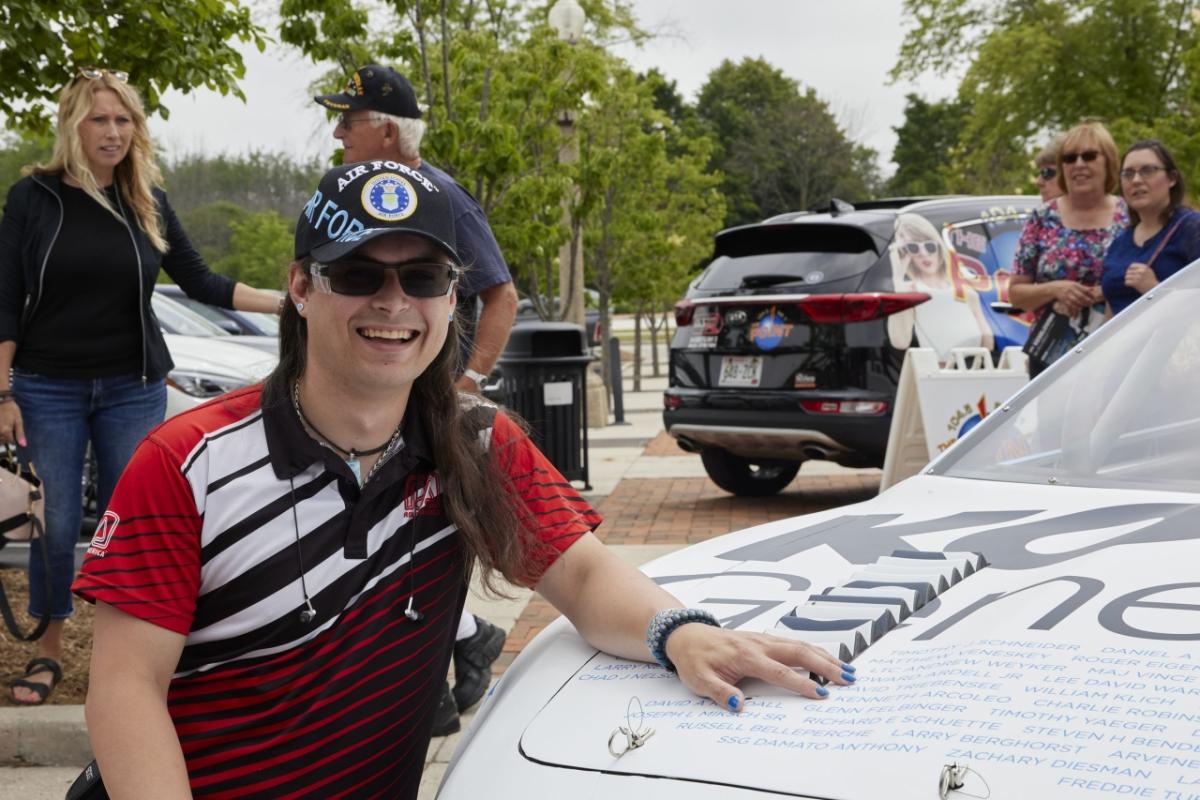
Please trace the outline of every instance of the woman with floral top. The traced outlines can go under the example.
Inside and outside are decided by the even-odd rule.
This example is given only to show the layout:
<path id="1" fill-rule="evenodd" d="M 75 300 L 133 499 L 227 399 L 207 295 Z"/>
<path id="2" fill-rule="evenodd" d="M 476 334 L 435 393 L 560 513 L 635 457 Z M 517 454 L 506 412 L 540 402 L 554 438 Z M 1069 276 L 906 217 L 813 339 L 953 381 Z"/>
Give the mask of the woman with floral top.
<path id="1" fill-rule="evenodd" d="M 1010 292 L 1011 303 L 1026 310 L 1038 310 L 1039 316 L 1053 310 L 1071 317 L 1071 326 L 1081 334 L 1090 333 L 1104 321 L 1104 298 L 1100 288 L 1105 253 L 1114 237 L 1130 223 L 1124 201 L 1112 194 L 1117 187 L 1120 164 L 1115 143 L 1107 130 L 1096 121 L 1074 126 L 1064 137 L 1058 152 L 1058 184 L 1065 194 L 1038 208 L 1026 223 L 1017 250 Z"/>

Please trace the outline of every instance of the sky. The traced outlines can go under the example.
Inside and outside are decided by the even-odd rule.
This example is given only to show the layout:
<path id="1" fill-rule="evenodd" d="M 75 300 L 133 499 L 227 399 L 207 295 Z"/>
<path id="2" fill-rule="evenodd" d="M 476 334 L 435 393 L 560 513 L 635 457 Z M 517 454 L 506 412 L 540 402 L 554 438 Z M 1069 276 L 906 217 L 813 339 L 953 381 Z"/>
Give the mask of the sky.
<path id="1" fill-rule="evenodd" d="M 613 48 L 640 71 L 655 67 L 673 81 L 687 100 L 692 100 L 712 69 L 725 60 L 761 57 L 825 99 L 852 138 L 878 150 L 884 175 L 893 172 L 890 157 L 896 140 L 892 128 L 902 123 L 905 94 L 915 92 L 933 100 L 952 95 L 957 79 L 924 76 L 916 83 L 889 84 L 887 74 L 894 64 L 903 35 L 901 0 L 632 0 L 641 27 L 656 34 L 654 41 L 640 49 L 627 44 Z M 152 132 L 171 158 L 194 153 L 243 153 L 253 150 L 280 151 L 300 157 L 329 157 L 334 146 L 327 118 L 311 99 L 306 87 L 323 71 L 291 48 L 276 44 L 260 54 L 251 47 L 244 50 L 247 70 L 241 85 L 248 102 L 201 89 L 189 95 L 171 91 L 163 98 L 171 111 L 170 120 L 153 119 Z"/>

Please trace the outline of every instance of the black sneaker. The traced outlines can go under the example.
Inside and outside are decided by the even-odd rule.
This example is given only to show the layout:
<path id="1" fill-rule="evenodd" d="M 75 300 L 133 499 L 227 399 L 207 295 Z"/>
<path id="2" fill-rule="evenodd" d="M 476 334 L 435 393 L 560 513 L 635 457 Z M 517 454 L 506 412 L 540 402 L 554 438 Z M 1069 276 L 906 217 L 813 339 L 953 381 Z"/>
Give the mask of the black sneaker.
<path id="1" fill-rule="evenodd" d="M 459 716 L 459 711 L 447 680 L 444 685 L 434 718 L 432 735 L 440 737 L 449 735 L 458 732 L 461 728 Z"/>
<path id="2" fill-rule="evenodd" d="M 455 642 L 453 659 L 455 676 L 453 696 L 459 710 L 466 710 L 478 702 L 484 695 L 491 681 L 491 665 L 499 657 L 506 639 L 506 631 L 476 616 L 477 630 L 471 637 Z"/>

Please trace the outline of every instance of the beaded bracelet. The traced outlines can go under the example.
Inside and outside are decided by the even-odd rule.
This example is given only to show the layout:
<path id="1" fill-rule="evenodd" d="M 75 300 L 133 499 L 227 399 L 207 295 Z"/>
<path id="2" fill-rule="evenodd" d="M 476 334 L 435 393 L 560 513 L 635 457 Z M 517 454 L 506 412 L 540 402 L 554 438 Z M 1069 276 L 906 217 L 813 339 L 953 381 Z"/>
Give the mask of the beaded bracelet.
<path id="1" fill-rule="evenodd" d="M 677 608 L 660 611 L 654 616 L 648 626 L 646 634 L 646 643 L 654 659 L 668 671 L 675 672 L 676 668 L 666 654 L 666 643 L 668 638 L 676 629 L 685 624 L 695 622 L 721 627 L 720 623 L 711 612 L 701 609 L 683 609 Z"/>

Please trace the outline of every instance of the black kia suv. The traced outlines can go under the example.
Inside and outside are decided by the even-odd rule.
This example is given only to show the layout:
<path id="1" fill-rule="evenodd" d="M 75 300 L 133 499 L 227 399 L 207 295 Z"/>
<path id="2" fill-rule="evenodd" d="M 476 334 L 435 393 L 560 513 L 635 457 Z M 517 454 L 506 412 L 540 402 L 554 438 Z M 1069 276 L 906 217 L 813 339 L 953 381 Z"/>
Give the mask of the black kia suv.
<path id="1" fill-rule="evenodd" d="M 878 202 L 851 206 L 836 200 L 826 212 L 785 214 L 756 224 L 727 229 L 716 235 L 714 257 L 676 306 L 677 330 L 671 343 L 664 426 L 685 450 L 700 453 L 707 473 L 718 486 L 738 495 L 772 495 L 789 484 L 805 460 L 826 459 L 848 467 L 882 466 L 904 353 L 908 346 L 946 347 L 975 344 L 996 350 L 1024 342 L 1029 322 L 1004 312 L 1013 256 L 1026 217 L 1039 201 L 1022 196 L 960 197 Z"/>

